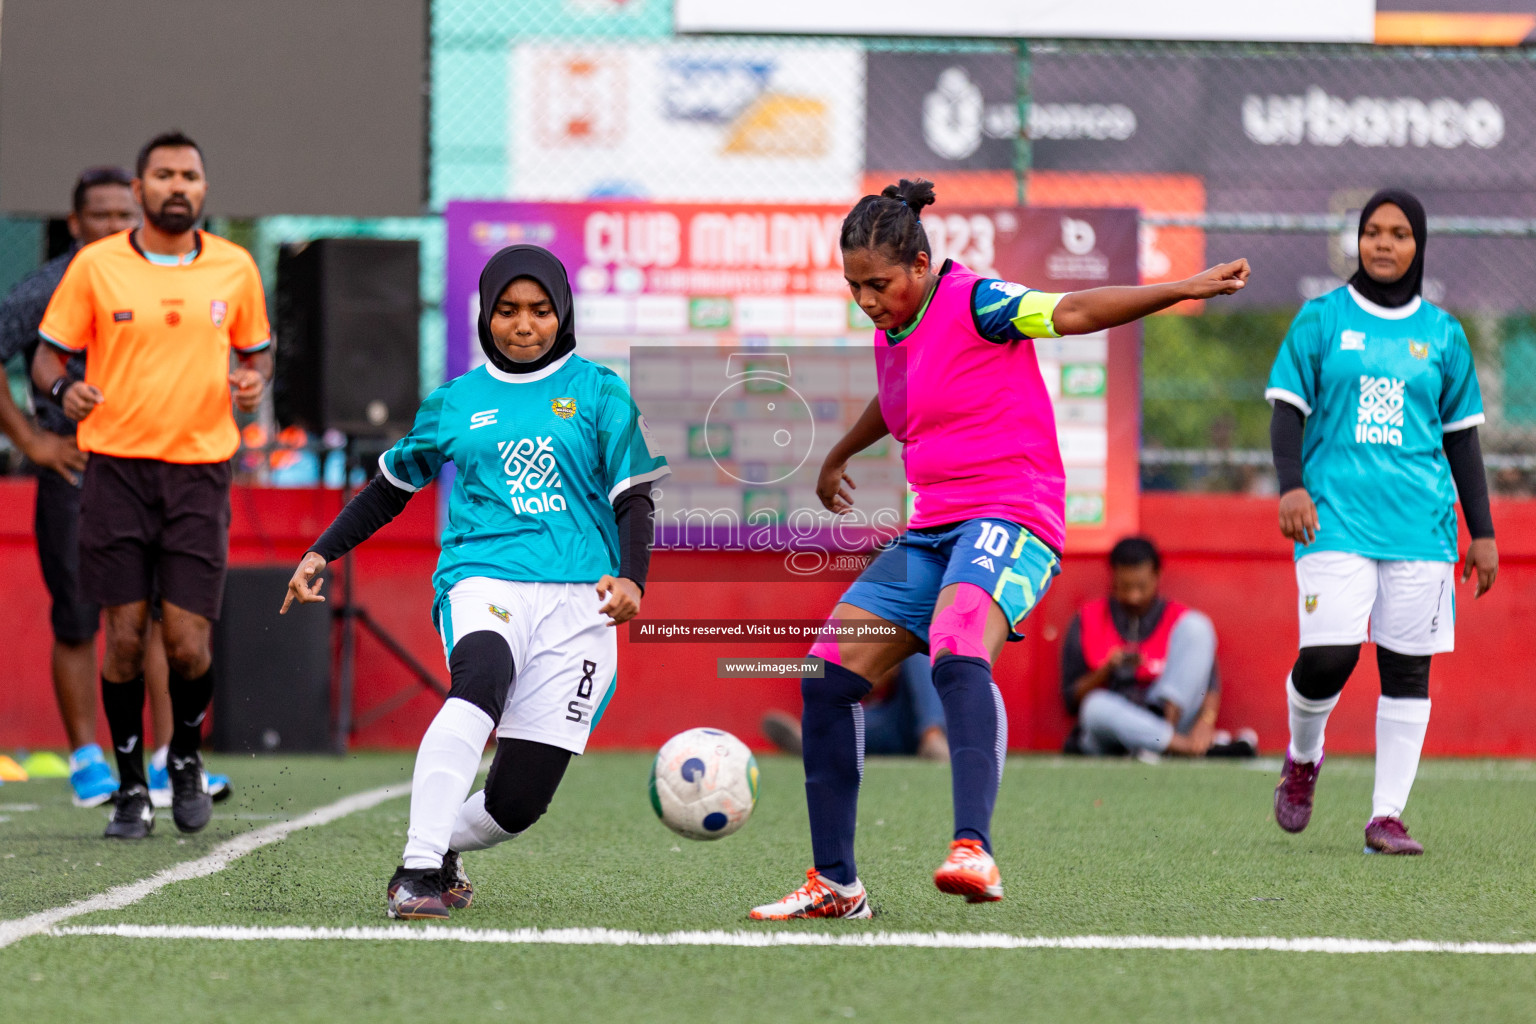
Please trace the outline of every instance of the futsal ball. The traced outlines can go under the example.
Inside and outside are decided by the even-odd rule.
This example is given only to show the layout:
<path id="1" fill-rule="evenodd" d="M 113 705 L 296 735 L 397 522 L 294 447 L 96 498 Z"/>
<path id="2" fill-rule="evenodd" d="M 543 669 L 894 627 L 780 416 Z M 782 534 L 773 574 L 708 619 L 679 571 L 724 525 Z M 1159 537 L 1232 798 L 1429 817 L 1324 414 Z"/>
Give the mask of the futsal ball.
<path id="1" fill-rule="evenodd" d="M 698 840 L 714 840 L 734 833 L 748 820 L 756 803 L 758 787 L 758 767 L 748 747 L 733 735 L 722 730 L 695 727 L 670 738 L 659 751 L 653 765 L 649 785 L 652 808 L 664 824 L 679 835 Z"/>

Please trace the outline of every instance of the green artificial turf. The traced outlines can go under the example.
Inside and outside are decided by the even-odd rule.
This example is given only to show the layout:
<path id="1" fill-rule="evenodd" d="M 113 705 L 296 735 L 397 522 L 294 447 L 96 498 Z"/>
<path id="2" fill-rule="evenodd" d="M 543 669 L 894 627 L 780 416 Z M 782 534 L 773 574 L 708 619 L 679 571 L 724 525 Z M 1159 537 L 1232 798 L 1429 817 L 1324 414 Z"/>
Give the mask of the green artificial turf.
<path id="1" fill-rule="evenodd" d="M 801 882 L 810 855 L 798 762 L 765 757 L 759 807 L 742 832 L 713 844 L 677 839 L 654 819 L 646 796 L 647 756 L 597 753 L 575 761 L 547 817 L 513 844 L 466 856 L 477 900 L 445 927 L 472 929 L 601 927 L 642 931 L 995 932 L 1019 935 L 1308 936 L 1510 943 L 1536 941 L 1535 767 L 1517 762 L 1426 762 L 1407 819 L 1429 851 L 1423 858 L 1364 857 L 1360 851 L 1372 779 L 1368 761 L 1329 760 L 1311 827 L 1298 837 L 1277 830 L 1268 809 L 1276 772 L 1235 765 L 1013 758 L 1009 763 L 993 836 L 1008 898 L 975 907 L 931 887 L 949 832 L 948 768 L 918 761 L 870 759 L 861 802 L 860 871 L 879 915 L 873 922 L 750 923 L 744 914 Z M 1059 950 L 773 949 L 144 939 L 39 935 L 0 950 L 0 993 L 19 1021 L 99 1014 L 221 1020 L 654 1020 L 884 1020 L 1261 1021 L 1386 1016 L 1411 1020 L 1530 1020 L 1536 1001 L 1536 956 Z M 174 884 L 123 910 L 76 917 L 69 925 L 385 926 L 382 890 L 403 845 L 407 802 L 402 797 L 261 849 L 209 877 Z M 215 820 L 220 834 L 180 841 L 166 819 L 154 840 L 126 848 L 96 839 L 102 814 L 57 806 L 63 788 L 29 784 L 0 789 L 0 806 L 22 799 L 47 805 L 0 824 L 0 917 L 18 917 L 197 856 L 234 831 L 268 819 Z M 223 761 L 240 794 L 220 811 L 254 816 L 306 810 L 347 794 L 409 777 L 409 758 L 376 756 L 345 760 Z M 122 977 L 153 979 L 125 989 Z"/>

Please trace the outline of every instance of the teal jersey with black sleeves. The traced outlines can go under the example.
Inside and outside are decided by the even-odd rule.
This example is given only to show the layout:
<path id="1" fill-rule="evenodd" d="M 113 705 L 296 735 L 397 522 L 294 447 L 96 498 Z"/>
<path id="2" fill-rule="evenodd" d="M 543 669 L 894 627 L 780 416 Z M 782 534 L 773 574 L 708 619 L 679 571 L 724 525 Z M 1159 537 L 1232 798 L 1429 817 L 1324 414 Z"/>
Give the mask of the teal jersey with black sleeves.
<path id="1" fill-rule="evenodd" d="M 1457 553 L 1456 493 L 1443 448 L 1443 434 L 1482 424 L 1485 411 L 1465 330 L 1453 316 L 1419 297 L 1399 309 L 1376 306 L 1346 286 L 1308 302 L 1296 317 L 1277 356 L 1264 394 L 1268 400 L 1290 402 L 1306 416 L 1303 450 L 1303 482 L 1317 507 L 1319 530 L 1314 543 L 1296 552 L 1341 551 L 1381 560 L 1456 561 Z"/>
<path id="2" fill-rule="evenodd" d="M 625 382 L 612 371 L 572 353 L 538 372 L 516 376 L 485 364 L 435 389 L 422 405 L 410 432 L 380 457 L 381 470 L 393 485 L 414 492 L 433 480 L 447 461 L 456 468 L 434 585 L 440 595 L 468 577 L 537 582 L 591 582 L 618 571 L 618 534 L 612 501 L 633 485 L 661 480 L 669 471 L 665 457 L 656 449 Z"/>

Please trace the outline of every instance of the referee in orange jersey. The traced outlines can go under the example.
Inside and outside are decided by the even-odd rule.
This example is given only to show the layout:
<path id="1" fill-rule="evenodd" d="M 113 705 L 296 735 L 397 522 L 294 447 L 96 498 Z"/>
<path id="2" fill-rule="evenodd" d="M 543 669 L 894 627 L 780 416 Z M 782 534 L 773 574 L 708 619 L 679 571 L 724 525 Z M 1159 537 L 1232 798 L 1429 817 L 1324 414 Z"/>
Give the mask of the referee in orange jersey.
<path id="1" fill-rule="evenodd" d="M 175 722 L 168 750 L 173 819 L 183 833 L 201 830 L 212 814 L 199 751 L 202 725 L 214 687 L 210 643 L 211 623 L 220 612 L 227 559 L 232 459 L 240 440 L 232 409 L 255 411 L 271 374 L 270 333 L 261 278 L 249 253 L 225 239 L 197 230 L 207 191 L 203 157 L 195 142 L 177 131 L 154 137 L 139 153 L 133 186 L 145 223 L 82 248 L 70 264 L 43 315 L 33 380 L 60 401 L 67 416 L 79 422 L 77 443 L 89 456 L 82 493 L 80 528 L 80 583 L 84 596 L 105 606 L 107 648 L 102 670 L 103 703 L 116 752 L 120 784 L 107 838 L 144 838 L 154 826 L 143 757 L 143 639 L 153 588 L 157 580 Z M 68 373 L 68 356 L 87 356 L 83 381 Z M 241 365 L 230 371 L 231 350 Z"/>

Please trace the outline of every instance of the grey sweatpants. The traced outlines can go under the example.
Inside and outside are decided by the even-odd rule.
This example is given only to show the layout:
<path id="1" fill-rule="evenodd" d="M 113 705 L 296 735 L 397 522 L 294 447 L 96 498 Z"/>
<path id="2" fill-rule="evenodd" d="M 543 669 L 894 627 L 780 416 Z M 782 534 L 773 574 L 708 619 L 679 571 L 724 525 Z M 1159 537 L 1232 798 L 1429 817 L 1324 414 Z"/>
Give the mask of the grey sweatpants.
<path id="1" fill-rule="evenodd" d="M 1086 754 L 1104 754 L 1123 750 L 1163 752 L 1175 734 L 1187 732 L 1196 722 L 1209 684 L 1216 651 L 1216 634 L 1208 616 L 1193 610 L 1186 612 L 1172 630 L 1164 672 L 1147 692 L 1146 703 L 1154 705 L 1172 703 L 1183 711 L 1176 731 L 1161 714 L 1106 688 L 1090 692 L 1081 705 L 1082 748 Z"/>

